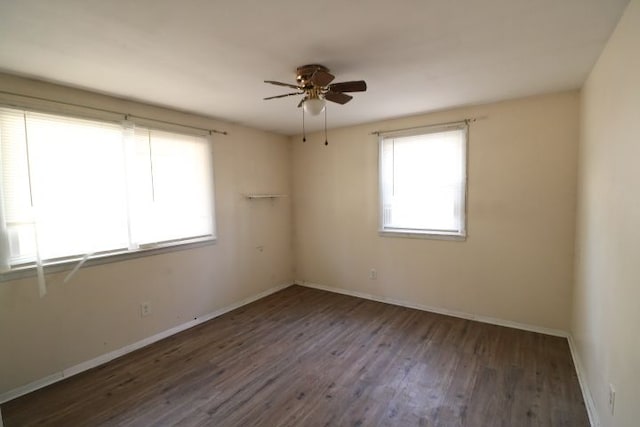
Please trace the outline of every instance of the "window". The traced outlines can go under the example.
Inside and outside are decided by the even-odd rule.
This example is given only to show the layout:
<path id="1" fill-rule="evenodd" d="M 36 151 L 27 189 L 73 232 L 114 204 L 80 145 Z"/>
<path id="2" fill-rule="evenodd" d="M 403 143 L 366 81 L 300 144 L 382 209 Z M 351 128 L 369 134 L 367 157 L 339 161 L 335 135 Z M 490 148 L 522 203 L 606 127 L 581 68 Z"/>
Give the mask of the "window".
<path id="1" fill-rule="evenodd" d="M 63 261 L 89 254 L 112 254 L 215 238 L 213 195 L 213 171 L 210 145 L 207 138 L 136 127 L 132 122 L 112 123 L 0 107 L 0 163 L 3 171 L 0 177 L 0 255 L 4 270 L 34 264 L 39 260 Z"/>
<path id="2" fill-rule="evenodd" d="M 380 204 L 380 230 L 382 235 L 441 236 L 464 237 L 466 233 L 465 226 L 466 166 L 467 125 L 463 123 L 416 129 L 381 134 L 379 142 Z"/>

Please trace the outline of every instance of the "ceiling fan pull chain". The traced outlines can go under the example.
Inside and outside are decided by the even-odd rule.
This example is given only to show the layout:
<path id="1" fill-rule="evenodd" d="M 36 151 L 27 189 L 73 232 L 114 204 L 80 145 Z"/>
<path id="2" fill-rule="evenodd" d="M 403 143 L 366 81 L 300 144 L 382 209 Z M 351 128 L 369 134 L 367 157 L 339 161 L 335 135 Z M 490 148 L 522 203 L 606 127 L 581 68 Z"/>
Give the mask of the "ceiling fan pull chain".
<path id="1" fill-rule="evenodd" d="M 324 113 L 325 113 L 324 116 L 324 122 L 325 140 L 325 146 L 329 145 L 328 144 L 327 133 L 327 107 L 325 104 Z"/>
<path id="2" fill-rule="evenodd" d="M 267 100 L 282 98 L 292 96 L 303 95 L 297 106 L 298 108 L 302 107 L 303 111 L 303 133 L 302 140 L 306 143 L 305 109 L 314 117 L 319 115 L 324 109 L 325 115 L 325 145 L 328 145 L 327 128 L 327 120 L 326 103 L 327 101 L 343 105 L 354 98 L 346 92 L 363 92 L 367 90 L 366 82 L 362 80 L 333 83 L 335 76 L 329 72 L 328 68 L 319 64 L 310 64 L 297 67 L 296 84 L 292 84 L 269 80 L 263 82 L 278 86 L 288 87 L 297 90 L 294 92 L 263 98 Z"/>
<path id="3" fill-rule="evenodd" d="M 303 137 L 302 141 L 305 142 L 306 142 L 305 122 L 305 117 L 304 108 L 302 108 L 302 115 L 303 133 Z"/>

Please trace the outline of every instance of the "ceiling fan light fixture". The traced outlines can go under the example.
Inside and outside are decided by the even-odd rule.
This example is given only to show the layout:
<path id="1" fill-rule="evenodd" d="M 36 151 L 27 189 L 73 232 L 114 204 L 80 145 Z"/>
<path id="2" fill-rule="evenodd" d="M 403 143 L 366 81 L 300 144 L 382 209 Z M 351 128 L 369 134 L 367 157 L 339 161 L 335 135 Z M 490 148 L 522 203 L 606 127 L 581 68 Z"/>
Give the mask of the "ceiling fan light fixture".
<path id="1" fill-rule="evenodd" d="M 266 80 L 263 82 L 279 86 L 288 87 L 297 91 L 293 92 L 264 98 L 266 100 L 289 97 L 289 96 L 304 95 L 297 105 L 298 108 L 303 108 L 303 134 L 304 132 L 304 115 L 319 116 L 324 110 L 325 114 L 325 130 L 326 128 L 326 101 L 342 105 L 350 101 L 353 97 L 345 92 L 363 92 L 367 90 L 367 86 L 365 80 L 351 81 L 333 83 L 335 76 L 330 73 L 328 68 L 322 65 L 316 64 L 309 64 L 297 68 L 296 81 L 297 85 L 270 80 Z"/>
<path id="2" fill-rule="evenodd" d="M 303 106 L 306 113 L 316 116 L 320 114 L 324 110 L 326 103 L 325 99 L 321 98 L 311 98 L 304 101 Z"/>

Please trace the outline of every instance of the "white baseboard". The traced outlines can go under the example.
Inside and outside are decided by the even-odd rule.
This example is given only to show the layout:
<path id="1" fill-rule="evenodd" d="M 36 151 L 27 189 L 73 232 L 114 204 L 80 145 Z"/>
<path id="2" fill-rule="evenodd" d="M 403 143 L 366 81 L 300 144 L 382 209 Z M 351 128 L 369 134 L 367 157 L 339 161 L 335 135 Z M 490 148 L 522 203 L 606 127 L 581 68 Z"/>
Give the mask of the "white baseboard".
<path id="1" fill-rule="evenodd" d="M 467 313 L 459 311 L 418 304 L 386 297 L 322 285 L 296 279 L 295 284 L 302 286 L 323 290 L 385 303 L 440 314 L 501 326 L 539 333 L 567 338 L 569 335 L 566 331 L 515 322 L 486 316 Z"/>
<path id="2" fill-rule="evenodd" d="M 487 323 L 491 324 L 567 338 L 590 423 L 592 427 L 601 427 L 595 406 L 572 336 L 565 331 L 525 324 L 452 310 L 423 305 L 365 293 L 321 285 L 305 281 L 297 280 L 293 283 L 298 285 L 390 304 Z M 0 404 L 16 398 L 64 379 L 105 363 L 123 355 L 200 324 L 274 293 L 291 286 L 291 284 L 282 284 L 193 320 L 121 348 L 73 366 L 56 373 L 4 393 L 0 395 Z M 0 427 L 3 426 L 2 415 L 0 410 Z"/>
<path id="3" fill-rule="evenodd" d="M 590 421 L 591 427 L 600 427 L 600 423 L 586 378 L 571 334 L 565 331 L 494 318 L 488 316 L 476 315 L 458 311 L 412 303 L 400 300 L 349 290 L 327 286 L 300 280 L 296 280 L 295 284 L 303 286 L 380 302 L 456 317 L 501 326 L 566 338 L 568 342 L 571 354 L 588 415 Z"/>
<path id="4" fill-rule="evenodd" d="M 270 288 L 264 291 L 240 301 L 227 306 L 193 320 L 179 325 L 113 351 L 89 360 L 67 368 L 53 374 L 17 388 L 8 391 L 0 395 L 0 404 L 11 400 L 39 389 L 59 381 L 103 364 L 131 352 L 200 324 L 274 293 L 291 286 L 291 282 Z M 0 427 L 2 427 L 2 420 L 0 414 Z"/>
<path id="5" fill-rule="evenodd" d="M 590 422 L 591 427 L 600 427 L 601 425 L 594 401 L 588 385 L 586 376 L 572 335 L 568 335 L 568 339 L 569 345 L 576 372 L 580 386 Z"/>

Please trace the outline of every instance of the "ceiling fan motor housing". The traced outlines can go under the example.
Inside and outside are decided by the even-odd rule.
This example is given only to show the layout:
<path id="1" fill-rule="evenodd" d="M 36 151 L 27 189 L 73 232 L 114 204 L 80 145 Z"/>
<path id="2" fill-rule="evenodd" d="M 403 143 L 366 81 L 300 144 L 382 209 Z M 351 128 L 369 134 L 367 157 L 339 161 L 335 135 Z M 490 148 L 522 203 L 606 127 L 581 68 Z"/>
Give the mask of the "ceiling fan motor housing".
<path id="1" fill-rule="evenodd" d="M 326 73 L 330 72 L 328 68 L 322 65 L 316 64 L 309 64 L 297 68 L 297 74 L 296 79 L 299 85 L 306 87 L 314 87 L 313 83 L 311 82 L 311 78 L 316 71 L 321 71 Z"/>
<path id="2" fill-rule="evenodd" d="M 318 64 L 310 64 L 297 67 L 296 81 L 297 85 L 269 80 L 265 80 L 265 83 L 288 87 L 297 91 L 265 98 L 265 100 L 300 95 L 304 95 L 297 107 L 302 107 L 306 101 L 324 101 L 325 100 L 340 104 L 344 104 L 350 101 L 353 97 L 344 92 L 362 92 L 367 90 L 366 83 L 364 80 L 332 83 L 335 78 L 329 71 L 328 67 Z"/>

